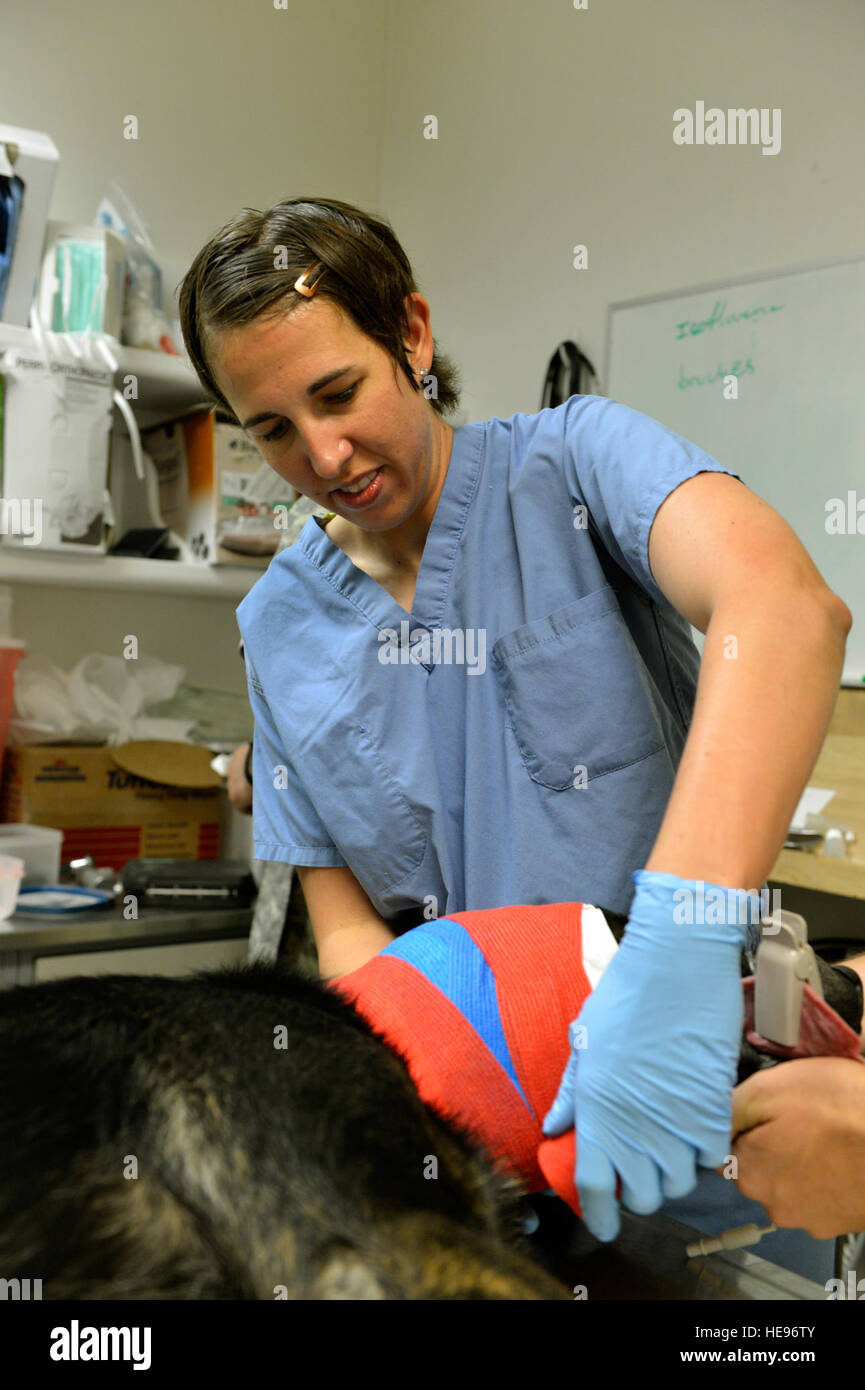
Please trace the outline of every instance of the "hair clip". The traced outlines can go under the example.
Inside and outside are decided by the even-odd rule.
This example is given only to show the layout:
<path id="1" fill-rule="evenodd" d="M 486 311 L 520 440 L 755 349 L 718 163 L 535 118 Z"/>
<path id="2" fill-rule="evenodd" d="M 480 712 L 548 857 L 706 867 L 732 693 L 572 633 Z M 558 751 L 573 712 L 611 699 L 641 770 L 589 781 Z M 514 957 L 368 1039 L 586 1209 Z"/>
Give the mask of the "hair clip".
<path id="1" fill-rule="evenodd" d="M 294 288 L 297 292 L 305 297 L 310 298 L 313 296 L 327 267 L 322 266 L 317 277 L 311 287 L 305 282 L 316 267 L 317 263 L 313 263 L 308 270 L 298 277 L 294 284 Z"/>

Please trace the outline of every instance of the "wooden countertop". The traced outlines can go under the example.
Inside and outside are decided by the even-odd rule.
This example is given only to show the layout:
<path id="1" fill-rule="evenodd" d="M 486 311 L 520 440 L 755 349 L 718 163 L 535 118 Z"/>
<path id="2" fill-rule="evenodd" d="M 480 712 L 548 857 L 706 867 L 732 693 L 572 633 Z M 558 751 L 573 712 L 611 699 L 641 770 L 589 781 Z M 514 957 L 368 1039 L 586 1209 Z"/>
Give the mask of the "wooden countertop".
<path id="1" fill-rule="evenodd" d="M 848 846 L 845 858 L 826 858 L 821 854 L 788 849 L 782 850 L 768 878 L 779 882 L 865 900 L 865 690 L 842 688 L 823 747 L 807 785 L 835 790 L 835 795 L 822 814 L 831 822 L 836 820 L 856 831 L 856 842 Z"/>

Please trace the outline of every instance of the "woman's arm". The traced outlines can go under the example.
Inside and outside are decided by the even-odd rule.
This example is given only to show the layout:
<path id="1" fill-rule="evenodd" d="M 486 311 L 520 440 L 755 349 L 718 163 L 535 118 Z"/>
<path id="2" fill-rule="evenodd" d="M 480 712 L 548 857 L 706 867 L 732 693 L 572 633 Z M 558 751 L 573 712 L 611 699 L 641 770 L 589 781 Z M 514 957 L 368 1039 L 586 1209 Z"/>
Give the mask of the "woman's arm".
<path id="1" fill-rule="evenodd" d="M 318 953 L 320 976 L 326 980 L 355 971 L 396 938 L 377 911 L 348 867 L 321 867 L 297 866 L 297 871 L 303 891 Z"/>
<path id="2" fill-rule="evenodd" d="M 645 869 L 727 886 L 759 890 L 776 860 L 800 796 L 819 754 L 837 697 L 851 616 L 845 604 L 827 587 L 794 532 L 774 510 L 733 477 L 705 472 L 683 483 L 659 508 L 650 534 L 649 553 L 653 576 L 668 600 L 706 636 L 693 719 L 664 819 Z"/>
<path id="3" fill-rule="evenodd" d="M 228 765 L 226 781 L 227 793 L 232 806 L 238 811 L 245 814 L 252 814 L 252 786 L 246 773 L 247 759 L 251 746 L 248 742 L 237 746 Z"/>
<path id="4" fill-rule="evenodd" d="M 742 1009 L 739 952 L 745 933 L 735 890 L 760 890 L 777 857 L 799 797 L 816 760 L 835 704 L 851 617 L 844 603 L 829 590 L 789 525 L 770 507 L 732 476 L 706 471 L 678 485 L 657 510 L 649 535 L 649 563 L 655 583 L 674 608 L 706 635 L 692 720 L 666 812 L 648 861 L 633 877 L 637 884 L 622 945 L 578 1017 L 588 1043 L 578 1056 L 573 1050 L 552 1110 L 544 1122 L 544 1134 L 560 1133 L 572 1114 L 577 1134 L 577 1181 L 584 1220 L 596 1238 L 612 1240 L 618 1232 L 617 1180 L 624 1204 L 645 1215 L 694 1188 L 699 1166 L 720 1167 L 730 1143 L 730 1085 L 739 1051 Z M 725 889 L 722 918 L 679 915 L 690 894 L 697 909 L 700 884 Z M 630 1041 L 627 1058 L 618 1045 L 624 1036 Z"/>

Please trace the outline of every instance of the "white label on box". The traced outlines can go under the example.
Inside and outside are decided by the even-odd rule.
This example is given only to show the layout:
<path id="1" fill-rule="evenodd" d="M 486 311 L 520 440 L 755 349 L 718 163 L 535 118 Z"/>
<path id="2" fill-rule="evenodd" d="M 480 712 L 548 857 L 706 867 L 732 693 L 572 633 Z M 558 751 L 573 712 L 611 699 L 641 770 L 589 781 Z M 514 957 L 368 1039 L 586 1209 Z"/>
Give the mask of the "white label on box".
<path id="1" fill-rule="evenodd" d="M 223 470 L 221 481 L 221 500 L 224 505 L 230 505 L 237 500 L 250 501 L 250 486 L 253 480 L 250 474 L 227 470 Z"/>
<path id="2" fill-rule="evenodd" d="M 249 480 L 246 495 L 247 500 L 266 503 L 283 502 L 287 507 L 291 505 L 294 499 L 294 490 L 265 462 Z"/>

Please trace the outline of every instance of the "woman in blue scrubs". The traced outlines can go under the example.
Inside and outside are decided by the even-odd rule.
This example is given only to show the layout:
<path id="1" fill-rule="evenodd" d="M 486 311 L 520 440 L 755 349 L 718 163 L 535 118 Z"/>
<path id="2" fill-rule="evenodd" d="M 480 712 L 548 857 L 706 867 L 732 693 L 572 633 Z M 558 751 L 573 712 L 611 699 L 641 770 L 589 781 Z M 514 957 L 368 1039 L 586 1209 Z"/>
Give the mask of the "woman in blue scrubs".
<path id="1" fill-rule="evenodd" d="M 618 1231 L 617 1180 L 626 1206 L 645 1213 L 694 1188 L 697 1166 L 720 1167 L 730 1150 L 730 1102 L 741 1029 L 740 953 L 760 892 L 822 743 L 837 693 L 850 618 L 783 519 L 708 454 L 647 417 L 607 398 L 575 396 L 557 408 L 451 428 L 443 416 L 458 402 L 453 368 L 434 343 L 429 307 L 388 224 L 333 199 L 294 200 L 236 217 L 201 250 L 182 284 L 181 313 L 186 348 L 207 392 L 252 435 L 269 467 L 321 507 L 238 607 L 254 720 L 255 855 L 298 866 L 325 977 L 355 969 L 408 925 L 463 909 L 582 899 L 628 916 L 623 944 L 580 1016 L 581 1034 L 546 1128 L 577 1127 L 578 1181 L 586 1223 L 603 1240 Z M 701 665 L 688 624 L 707 635 Z"/>

